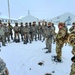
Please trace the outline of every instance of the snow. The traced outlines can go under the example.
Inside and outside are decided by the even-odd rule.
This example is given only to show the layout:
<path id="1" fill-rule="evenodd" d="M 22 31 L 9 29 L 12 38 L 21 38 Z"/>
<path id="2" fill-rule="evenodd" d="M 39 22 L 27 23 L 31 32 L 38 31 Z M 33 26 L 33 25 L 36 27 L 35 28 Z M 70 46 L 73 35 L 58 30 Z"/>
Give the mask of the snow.
<path id="1" fill-rule="evenodd" d="M 4 47 L 2 46 L 1 48 L 0 57 L 5 61 L 10 74 L 11 75 L 45 75 L 47 73 L 51 73 L 53 75 L 69 75 L 70 73 L 72 61 L 71 63 L 71 57 L 73 56 L 71 52 L 72 48 L 72 47 L 67 44 L 65 47 L 65 44 L 62 50 L 62 63 L 57 63 L 52 61 L 51 58 L 52 55 L 56 55 L 55 48 L 56 48 L 56 44 L 52 44 L 52 53 L 47 53 L 49 54 L 44 53 L 48 50 L 43 50 L 43 49 L 45 46 L 45 40 L 44 42 L 38 41 L 34 41 L 30 44 L 31 43 L 25 44 L 23 44 L 22 40 L 20 43 L 16 43 L 12 42 L 13 43 L 9 43 L 5 44 L 8 45 Z M 43 62 L 44 64 L 42 66 L 38 65 L 39 62 Z M 56 25 L 56 27 L 56 33 L 58 30 Z M 54 71 L 55 73 L 52 72 Z"/>

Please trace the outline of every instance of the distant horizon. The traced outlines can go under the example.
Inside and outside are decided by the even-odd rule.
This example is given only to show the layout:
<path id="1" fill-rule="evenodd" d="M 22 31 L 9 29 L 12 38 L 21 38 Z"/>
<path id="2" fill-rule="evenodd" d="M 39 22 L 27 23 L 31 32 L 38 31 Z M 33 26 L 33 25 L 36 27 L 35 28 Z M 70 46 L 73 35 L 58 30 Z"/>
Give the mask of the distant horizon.
<path id="1" fill-rule="evenodd" d="M 27 16 L 28 12 L 29 9 L 31 15 L 35 17 L 36 17 L 41 20 L 42 19 L 51 19 L 55 17 L 63 14 L 68 12 L 72 14 L 75 14 L 75 0 L 20 0 L 22 1 L 18 0 L 9 0 L 10 5 L 10 17 L 13 18 L 17 19 L 22 16 Z M 2 15 L 8 16 L 8 1 L 7 3 L 8 0 L 0 0 L 0 15 L 2 12 Z"/>

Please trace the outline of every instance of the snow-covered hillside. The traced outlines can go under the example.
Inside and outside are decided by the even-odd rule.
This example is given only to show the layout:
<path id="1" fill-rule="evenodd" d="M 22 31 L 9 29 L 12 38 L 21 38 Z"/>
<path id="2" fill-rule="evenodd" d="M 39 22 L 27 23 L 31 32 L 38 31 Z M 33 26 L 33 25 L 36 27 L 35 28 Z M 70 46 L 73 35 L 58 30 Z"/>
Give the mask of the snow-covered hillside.
<path id="1" fill-rule="evenodd" d="M 30 44 L 31 43 L 25 44 L 22 43 L 24 42 L 17 43 L 11 42 L 13 43 L 9 43 L 5 44 L 8 45 L 4 47 L 2 46 L 1 48 L 0 57 L 5 61 L 9 71 L 10 75 L 45 75 L 47 73 L 51 73 L 53 75 L 69 75 L 71 67 L 72 62 L 71 61 L 72 54 L 71 53 L 72 47 L 67 44 L 66 46 L 64 45 L 62 52 L 62 63 L 58 63 L 54 62 L 51 60 L 51 56 L 56 54 L 55 49 L 56 45 L 54 44 L 52 44 L 52 53 L 46 53 L 48 54 L 44 53 L 48 50 L 43 50 L 43 49 L 45 46 L 45 40 L 44 42 L 38 41 L 34 41 Z M 38 65 L 39 62 L 43 62 L 43 65 L 39 66 L 41 65 Z M 56 33 L 58 29 L 57 28 L 56 26 Z"/>

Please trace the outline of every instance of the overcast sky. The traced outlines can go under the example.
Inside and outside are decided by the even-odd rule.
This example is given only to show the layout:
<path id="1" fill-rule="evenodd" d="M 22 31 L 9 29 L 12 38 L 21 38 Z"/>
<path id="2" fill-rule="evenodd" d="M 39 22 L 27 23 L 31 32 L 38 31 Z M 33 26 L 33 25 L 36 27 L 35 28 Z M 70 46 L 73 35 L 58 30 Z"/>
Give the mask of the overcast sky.
<path id="1" fill-rule="evenodd" d="M 36 17 L 40 19 L 50 19 L 56 16 L 58 16 L 67 12 L 69 12 L 73 14 L 75 14 L 75 0 L 10 0 L 8 1 L 10 1 L 10 14 L 11 18 L 16 18 L 16 19 L 20 17 L 21 16 L 27 16 L 28 12 L 29 9 L 31 15 Z M 8 15 L 8 6 L 7 2 L 8 0 L 1 0 L 0 1 L 0 9 L 1 15 L 9 16 Z"/>

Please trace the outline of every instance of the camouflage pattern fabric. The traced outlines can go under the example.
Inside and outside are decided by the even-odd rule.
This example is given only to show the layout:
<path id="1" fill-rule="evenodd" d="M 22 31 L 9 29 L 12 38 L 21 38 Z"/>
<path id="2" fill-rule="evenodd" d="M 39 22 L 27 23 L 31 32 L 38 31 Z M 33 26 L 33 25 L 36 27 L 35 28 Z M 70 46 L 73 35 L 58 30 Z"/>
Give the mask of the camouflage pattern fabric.
<path id="1" fill-rule="evenodd" d="M 6 67 L 6 65 L 4 61 L 0 58 L 0 75 L 4 72 L 4 70 Z"/>
<path id="2" fill-rule="evenodd" d="M 69 30 L 71 33 L 69 35 L 72 33 L 74 33 L 75 35 L 75 26 L 72 26 Z M 71 46 L 73 47 L 72 52 L 73 55 L 75 55 L 75 46 Z"/>
<path id="3" fill-rule="evenodd" d="M 52 42 L 53 37 L 54 33 L 54 29 L 53 31 L 52 27 L 47 28 L 49 27 L 47 27 L 46 34 L 46 47 L 49 49 L 47 50 L 51 52 Z"/>
<path id="4" fill-rule="evenodd" d="M 65 28 L 61 28 L 60 30 L 59 28 L 58 34 L 56 36 L 56 51 L 57 57 L 60 61 L 61 60 L 62 54 L 62 48 L 64 44 L 64 40 L 66 33 L 66 32 Z"/>
<path id="5" fill-rule="evenodd" d="M 73 46 L 72 53 L 75 57 L 75 46 Z"/>
<path id="6" fill-rule="evenodd" d="M 75 75 L 75 62 L 73 62 L 71 66 L 71 70 L 70 75 Z"/>
<path id="7" fill-rule="evenodd" d="M 15 40 L 16 39 L 20 40 L 19 33 L 20 29 L 19 26 L 14 26 L 13 30 L 14 28 L 14 42 Z M 16 34 L 17 34 L 17 35 L 16 36 Z M 18 38 L 17 39 L 17 37 L 18 37 Z"/>

